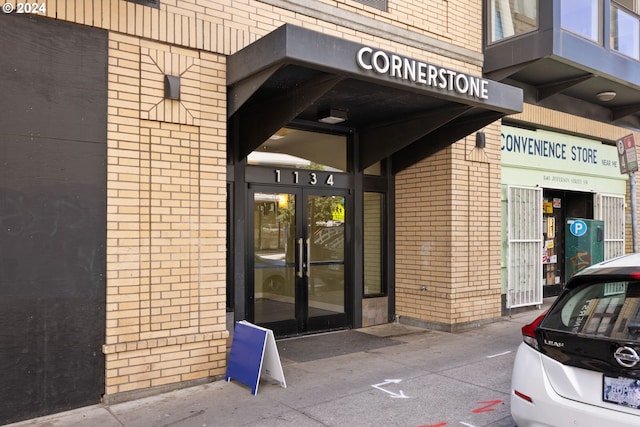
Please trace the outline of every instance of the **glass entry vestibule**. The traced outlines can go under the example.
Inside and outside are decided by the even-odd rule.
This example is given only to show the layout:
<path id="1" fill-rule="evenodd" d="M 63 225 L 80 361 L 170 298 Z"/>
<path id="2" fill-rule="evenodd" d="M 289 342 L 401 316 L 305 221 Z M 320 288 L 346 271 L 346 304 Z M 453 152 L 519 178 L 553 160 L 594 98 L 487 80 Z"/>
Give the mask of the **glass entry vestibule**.
<path id="1" fill-rule="evenodd" d="M 353 272 L 352 208 L 353 180 L 347 165 L 349 143 L 346 136 L 284 127 L 248 155 L 244 175 L 247 187 L 246 250 L 246 317 L 255 323 L 273 330 L 278 337 L 352 326 L 353 306 Z"/>
<path id="2" fill-rule="evenodd" d="M 253 321 L 285 335 L 347 326 L 346 288 L 348 265 L 345 249 L 345 223 L 346 211 L 350 204 L 347 191 L 304 188 L 252 186 L 251 190 L 253 231 L 248 237 L 254 240 L 248 247 L 254 249 L 250 260 L 253 279 L 248 282 L 253 284 Z"/>

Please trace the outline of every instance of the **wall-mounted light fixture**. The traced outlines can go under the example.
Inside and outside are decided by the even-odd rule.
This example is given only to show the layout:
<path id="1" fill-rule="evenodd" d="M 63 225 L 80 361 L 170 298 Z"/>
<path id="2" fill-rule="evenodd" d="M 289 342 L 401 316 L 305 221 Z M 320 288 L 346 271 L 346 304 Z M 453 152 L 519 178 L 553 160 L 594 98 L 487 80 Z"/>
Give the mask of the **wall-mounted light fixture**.
<path id="1" fill-rule="evenodd" d="M 323 123 L 332 124 L 336 124 L 344 122 L 348 119 L 348 115 L 346 111 L 344 111 L 333 109 L 321 111 L 318 117 L 318 121 Z"/>
<path id="2" fill-rule="evenodd" d="M 597 94 L 596 96 L 600 101 L 607 102 L 612 100 L 616 97 L 617 93 L 614 91 L 605 91 Z"/>
<path id="3" fill-rule="evenodd" d="M 486 146 L 486 136 L 484 132 L 477 132 L 476 135 L 476 139 L 475 146 L 478 148 L 485 148 Z"/>
<path id="4" fill-rule="evenodd" d="M 165 82 L 165 98 L 167 99 L 180 100 L 180 77 L 178 76 L 165 75 L 164 84 Z"/>

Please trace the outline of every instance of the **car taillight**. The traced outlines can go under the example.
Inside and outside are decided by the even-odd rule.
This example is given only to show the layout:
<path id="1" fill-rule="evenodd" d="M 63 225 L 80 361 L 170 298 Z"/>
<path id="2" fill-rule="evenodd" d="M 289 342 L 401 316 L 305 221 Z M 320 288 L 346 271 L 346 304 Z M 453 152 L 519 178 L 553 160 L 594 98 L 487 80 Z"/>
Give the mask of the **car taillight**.
<path id="1" fill-rule="evenodd" d="M 538 342 L 535 336 L 535 331 L 538 326 L 546 314 L 546 312 L 542 314 L 532 322 L 522 327 L 523 341 L 534 349 L 539 350 Z"/>

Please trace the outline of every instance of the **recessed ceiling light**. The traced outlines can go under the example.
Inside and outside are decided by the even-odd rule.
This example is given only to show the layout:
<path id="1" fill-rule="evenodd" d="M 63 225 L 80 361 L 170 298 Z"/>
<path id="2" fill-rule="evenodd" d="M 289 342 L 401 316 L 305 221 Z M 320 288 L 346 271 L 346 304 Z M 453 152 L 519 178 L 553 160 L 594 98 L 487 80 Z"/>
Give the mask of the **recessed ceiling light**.
<path id="1" fill-rule="evenodd" d="M 342 123 L 348 119 L 348 115 L 346 111 L 332 109 L 330 110 L 326 110 L 320 113 L 319 118 L 318 116 L 318 121 L 323 123 L 334 124 Z"/>

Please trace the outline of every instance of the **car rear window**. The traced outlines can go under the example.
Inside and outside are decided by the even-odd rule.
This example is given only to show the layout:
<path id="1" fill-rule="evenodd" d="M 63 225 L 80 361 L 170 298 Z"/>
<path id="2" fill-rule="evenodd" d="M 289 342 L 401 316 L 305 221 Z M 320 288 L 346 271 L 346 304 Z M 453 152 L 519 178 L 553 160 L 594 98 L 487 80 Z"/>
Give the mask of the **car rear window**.
<path id="1" fill-rule="evenodd" d="M 550 312 L 540 325 L 545 328 L 583 335 L 640 342 L 640 281 L 612 281 L 586 284 L 573 289 L 569 292 L 561 296 L 557 304 L 553 306 Z"/>

